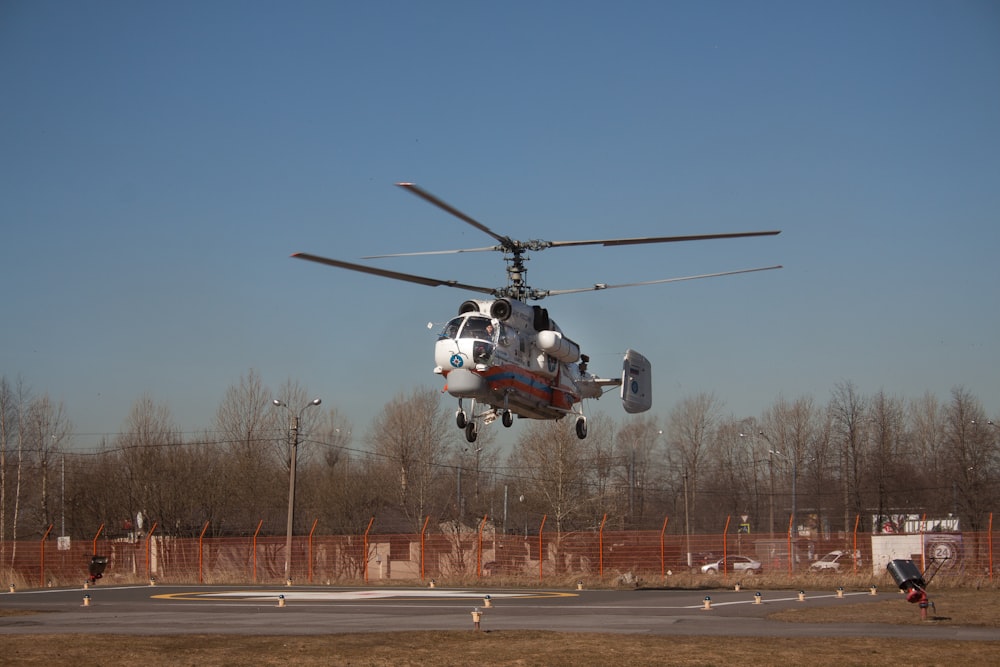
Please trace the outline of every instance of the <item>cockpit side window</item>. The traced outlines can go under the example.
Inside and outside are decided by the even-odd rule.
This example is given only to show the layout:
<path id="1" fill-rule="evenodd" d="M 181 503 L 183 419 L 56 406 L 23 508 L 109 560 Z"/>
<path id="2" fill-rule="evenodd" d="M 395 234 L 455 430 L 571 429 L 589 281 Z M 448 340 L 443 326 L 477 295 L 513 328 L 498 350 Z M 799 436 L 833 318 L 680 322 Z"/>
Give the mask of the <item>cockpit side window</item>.
<path id="1" fill-rule="evenodd" d="M 498 341 L 501 346 L 509 346 L 512 344 L 513 336 L 515 330 L 500 322 Z"/>
<path id="2" fill-rule="evenodd" d="M 455 318 L 449 321 L 439 335 L 439 338 L 446 339 L 444 338 L 453 339 L 458 338 L 458 333 L 463 321 L 463 318 Z"/>

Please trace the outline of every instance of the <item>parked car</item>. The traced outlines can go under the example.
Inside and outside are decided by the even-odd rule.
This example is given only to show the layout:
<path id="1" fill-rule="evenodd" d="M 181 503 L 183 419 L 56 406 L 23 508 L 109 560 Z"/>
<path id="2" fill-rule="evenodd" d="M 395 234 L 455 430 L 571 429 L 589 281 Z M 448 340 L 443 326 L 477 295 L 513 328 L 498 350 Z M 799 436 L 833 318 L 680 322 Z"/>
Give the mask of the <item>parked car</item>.
<path id="1" fill-rule="evenodd" d="M 708 574 L 718 574 L 725 566 L 725 570 L 729 572 L 744 572 L 752 574 L 759 574 L 762 570 L 762 563 L 747 556 L 734 555 L 724 559 L 721 558 L 713 562 L 706 564 L 701 567 L 702 572 Z"/>
<path id="2" fill-rule="evenodd" d="M 860 553 L 856 552 L 853 556 L 850 551 L 835 550 L 825 555 L 810 565 L 810 570 L 814 572 L 823 572 L 832 573 L 853 568 L 856 559 L 858 565 L 861 565 Z"/>
<path id="3" fill-rule="evenodd" d="M 699 567 L 719 560 L 721 556 L 720 554 L 709 551 L 699 552 L 692 555 L 692 564 Z"/>

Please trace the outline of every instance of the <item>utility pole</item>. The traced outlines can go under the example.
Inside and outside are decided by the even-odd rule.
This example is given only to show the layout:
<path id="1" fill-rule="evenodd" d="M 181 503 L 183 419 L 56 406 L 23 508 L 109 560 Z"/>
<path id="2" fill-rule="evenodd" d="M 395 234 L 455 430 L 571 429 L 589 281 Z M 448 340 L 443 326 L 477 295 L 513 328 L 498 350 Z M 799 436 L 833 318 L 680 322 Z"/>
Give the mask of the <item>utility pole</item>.
<path id="1" fill-rule="evenodd" d="M 291 583 L 291 561 L 294 514 L 296 475 L 297 449 L 299 439 L 299 423 L 302 413 L 308 407 L 321 404 L 321 399 L 316 398 L 305 406 L 297 413 L 292 412 L 286 403 L 278 399 L 274 399 L 273 404 L 279 407 L 284 407 L 289 413 L 291 417 L 289 432 L 289 485 L 286 542 L 284 570 L 286 582 Z"/>

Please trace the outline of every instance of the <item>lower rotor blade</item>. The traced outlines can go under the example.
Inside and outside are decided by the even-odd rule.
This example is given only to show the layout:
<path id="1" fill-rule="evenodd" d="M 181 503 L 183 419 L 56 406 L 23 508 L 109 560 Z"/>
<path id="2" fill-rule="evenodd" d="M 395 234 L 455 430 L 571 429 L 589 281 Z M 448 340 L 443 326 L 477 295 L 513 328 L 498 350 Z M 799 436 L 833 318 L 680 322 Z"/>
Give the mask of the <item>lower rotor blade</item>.
<path id="1" fill-rule="evenodd" d="M 463 284 L 456 281 L 443 280 L 386 270 L 374 267 L 346 262 L 305 253 L 294 253 L 291 257 L 314 262 L 330 266 L 379 276 L 407 282 L 415 283 L 433 287 L 440 286 L 445 286 L 488 294 L 496 296 L 496 291 L 492 288 Z"/>
<path id="2" fill-rule="evenodd" d="M 421 251 L 405 253 L 397 253 L 368 256 L 362 257 L 362 259 L 374 259 L 400 257 L 435 255 L 457 254 L 473 252 L 496 251 L 501 251 L 504 249 L 500 246 L 492 246 L 488 247 L 460 249 L 434 251 Z"/>
<path id="3" fill-rule="evenodd" d="M 724 276 L 779 269 L 784 268 L 781 264 L 772 266 L 697 275 L 664 279 L 623 284 L 610 285 L 603 283 L 599 283 L 587 288 L 583 288 L 559 290 L 550 290 L 541 292 L 535 297 L 550 296 L 628 287 L 660 284 L 693 280 L 698 279 Z"/>

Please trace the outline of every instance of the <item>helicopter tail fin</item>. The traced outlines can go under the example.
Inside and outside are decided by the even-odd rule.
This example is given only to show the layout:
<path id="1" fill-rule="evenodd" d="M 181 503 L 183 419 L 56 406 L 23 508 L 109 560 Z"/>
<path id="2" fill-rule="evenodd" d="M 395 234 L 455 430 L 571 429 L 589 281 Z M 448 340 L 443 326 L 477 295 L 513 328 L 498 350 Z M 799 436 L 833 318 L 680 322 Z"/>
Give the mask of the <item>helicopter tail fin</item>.
<path id="1" fill-rule="evenodd" d="M 651 364 L 643 355 L 628 348 L 623 361 L 621 388 L 621 397 L 625 411 L 629 413 L 637 413 L 646 411 L 651 408 L 652 400 Z"/>

